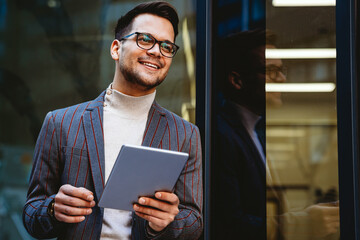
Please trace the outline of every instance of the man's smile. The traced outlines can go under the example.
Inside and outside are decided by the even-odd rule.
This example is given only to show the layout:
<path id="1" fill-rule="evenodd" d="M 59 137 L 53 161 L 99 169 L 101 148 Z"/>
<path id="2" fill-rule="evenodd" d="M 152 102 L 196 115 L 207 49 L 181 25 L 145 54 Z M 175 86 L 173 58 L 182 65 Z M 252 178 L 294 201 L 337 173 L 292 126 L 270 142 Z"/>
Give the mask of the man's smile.
<path id="1" fill-rule="evenodd" d="M 138 61 L 139 63 L 148 67 L 154 70 L 157 70 L 163 67 L 163 63 L 162 65 L 159 61 L 151 61 L 147 59 L 143 58 L 139 58 Z"/>
<path id="2" fill-rule="evenodd" d="M 155 69 L 159 69 L 159 67 L 153 64 L 146 62 L 139 62 L 142 64 Z"/>

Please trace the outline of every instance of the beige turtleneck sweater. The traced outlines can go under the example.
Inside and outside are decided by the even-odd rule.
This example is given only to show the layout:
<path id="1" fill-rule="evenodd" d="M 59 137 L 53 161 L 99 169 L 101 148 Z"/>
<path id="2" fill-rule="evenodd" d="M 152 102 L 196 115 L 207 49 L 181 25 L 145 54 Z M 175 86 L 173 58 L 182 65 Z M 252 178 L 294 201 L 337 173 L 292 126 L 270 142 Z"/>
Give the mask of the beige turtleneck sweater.
<path id="1" fill-rule="evenodd" d="M 155 92 L 141 97 L 135 97 L 126 95 L 113 89 L 111 89 L 111 84 L 106 92 L 105 99 L 103 117 L 105 161 L 105 181 L 107 181 L 122 145 L 126 144 L 141 145 L 149 111 L 155 98 Z M 106 208 L 104 211 L 104 215 L 101 235 L 101 239 L 131 239 L 131 212 Z"/>

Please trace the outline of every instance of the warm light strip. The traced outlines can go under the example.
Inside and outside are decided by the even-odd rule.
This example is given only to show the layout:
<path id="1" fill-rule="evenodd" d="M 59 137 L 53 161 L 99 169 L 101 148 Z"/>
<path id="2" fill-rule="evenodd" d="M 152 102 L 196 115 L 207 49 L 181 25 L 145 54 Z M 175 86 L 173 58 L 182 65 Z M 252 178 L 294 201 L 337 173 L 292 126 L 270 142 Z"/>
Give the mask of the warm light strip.
<path id="1" fill-rule="evenodd" d="M 299 7 L 318 6 L 335 6 L 336 4 L 336 0 L 272 0 L 274 1 L 272 3 L 274 7 Z"/>
<path id="2" fill-rule="evenodd" d="M 334 48 L 323 48 L 317 49 L 313 48 L 315 49 L 266 49 L 265 54 L 266 58 L 269 59 L 323 59 L 327 59 L 336 58 L 336 49 Z"/>
<path id="3" fill-rule="evenodd" d="M 335 90 L 335 86 L 336 87 L 334 83 L 266 83 L 266 92 L 332 92 Z"/>

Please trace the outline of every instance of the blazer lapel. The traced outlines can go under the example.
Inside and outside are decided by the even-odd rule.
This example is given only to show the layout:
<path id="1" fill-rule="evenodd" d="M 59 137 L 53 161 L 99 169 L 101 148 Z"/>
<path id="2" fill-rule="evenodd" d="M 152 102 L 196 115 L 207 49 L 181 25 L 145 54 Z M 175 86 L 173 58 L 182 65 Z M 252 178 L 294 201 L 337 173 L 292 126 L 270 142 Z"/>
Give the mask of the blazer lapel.
<path id="1" fill-rule="evenodd" d="M 103 111 L 104 97 L 105 91 L 100 96 L 90 103 L 83 116 L 83 125 L 85 133 L 89 159 L 90 163 L 93 180 L 96 194 L 95 198 L 99 199 L 103 191 L 104 187 L 104 171 L 105 171 L 104 167 L 105 163 L 104 158 L 104 145 L 103 124 L 102 126 L 103 118 Z"/>
<path id="2" fill-rule="evenodd" d="M 97 199 L 99 199 L 103 191 L 105 183 L 104 177 L 105 177 L 104 141 L 103 130 L 103 108 L 105 91 L 96 99 L 90 103 L 83 116 L 83 123 L 87 145 L 92 175 Z M 158 148 L 167 126 L 167 122 L 164 110 L 154 101 L 150 109 L 144 134 L 142 145 L 152 147 Z"/>
<path id="3" fill-rule="evenodd" d="M 162 139 L 166 129 L 167 123 L 166 115 L 164 109 L 160 106 L 154 101 L 150 109 L 144 134 L 142 145 L 143 146 L 147 146 L 157 148 L 159 148 L 160 143 Z"/>
<path id="4" fill-rule="evenodd" d="M 264 177 L 263 180 L 266 180 L 266 169 L 265 165 L 257 148 L 254 142 L 253 141 L 245 128 L 246 127 L 240 126 L 238 125 L 236 129 L 235 130 L 241 137 L 246 145 L 247 145 L 245 149 L 248 153 L 248 156 L 252 156 L 253 160 L 255 163 L 260 172 L 260 175 Z"/>
<path id="5" fill-rule="evenodd" d="M 221 113 L 222 115 L 226 120 L 235 130 L 240 137 L 242 139 L 243 143 L 247 145 L 244 149 L 247 153 L 249 157 L 253 158 L 254 161 L 256 165 L 260 172 L 260 175 L 264 177 L 263 180 L 266 180 L 266 167 L 258 150 L 255 144 L 251 138 L 243 124 L 242 124 L 240 119 L 239 116 L 234 115 L 234 113 L 232 109 L 231 109 L 229 105 L 225 104 L 223 107 L 223 112 Z M 264 146 L 262 150 L 265 150 Z"/>

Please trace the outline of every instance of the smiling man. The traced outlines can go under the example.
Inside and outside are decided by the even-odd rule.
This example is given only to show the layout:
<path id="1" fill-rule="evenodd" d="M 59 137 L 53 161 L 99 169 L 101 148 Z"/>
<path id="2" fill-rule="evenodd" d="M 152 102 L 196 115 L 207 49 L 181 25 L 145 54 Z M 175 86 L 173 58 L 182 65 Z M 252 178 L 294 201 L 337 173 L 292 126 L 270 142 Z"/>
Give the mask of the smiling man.
<path id="1" fill-rule="evenodd" d="M 174 43 L 178 30 L 178 17 L 175 9 L 167 2 L 150 2 L 139 5 L 120 18 L 115 30 L 115 39 L 112 43 L 110 51 L 115 63 L 115 73 L 113 81 L 108 88 L 95 100 L 47 113 L 34 152 L 34 162 L 27 199 L 23 213 L 23 220 L 26 228 L 31 235 L 37 238 L 82 239 L 197 239 L 202 231 L 202 192 L 201 147 L 199 131 L 197 127 L 158 105 L 155 101 L 156 87 L 164 81 L 174 57 L 179 47 Z M 97 204 L 120 149 L 123 144 L 141 145 L 190 153 L 189 158 L 176 184 L 174 193 L 164 192 L 157 192 L 153 198 L 140 197 L 132 212 L 99 208 Z"/>

